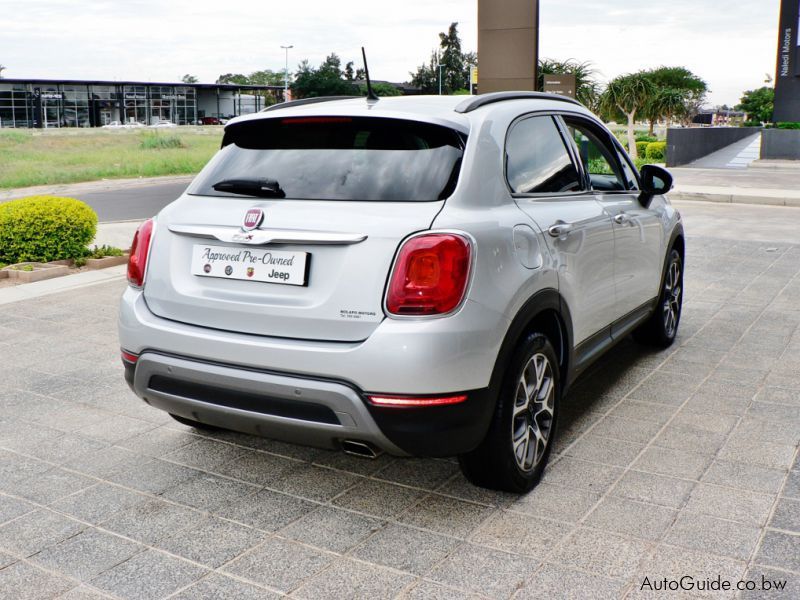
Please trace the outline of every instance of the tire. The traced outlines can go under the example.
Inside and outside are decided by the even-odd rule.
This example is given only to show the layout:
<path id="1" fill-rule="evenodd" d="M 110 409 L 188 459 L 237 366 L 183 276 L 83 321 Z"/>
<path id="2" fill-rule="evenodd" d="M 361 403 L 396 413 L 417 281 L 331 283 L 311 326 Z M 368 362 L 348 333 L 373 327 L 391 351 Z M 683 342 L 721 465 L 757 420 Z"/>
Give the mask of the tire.
<path id="1" fill-rule="evenodd" d="M 677 250 L 673 248 L 668 256 L 660 293 L 656 308 L 650 318 L 634 332 L 634 338 L 641 343 L 664 348 L 668 347 L 674 342 L 680 321 L 683 296 L 683 261 Z"/>
<path id="2" fill-rule="evenodd" d="M 172 418 L 178 422 L 182 424 L 199 430 L 210 431 L 218 431 L 221 429 L 215 426 L 206 424 L 179 416 L 171 413 L 169 413 Z"/>
<path id="3" fill-rule="evenodd" d="M 532 489 L 540 480 L 554 442 L 561 389 L 559 369 L 555 351 L 547 337 L 539 333 L 531 333 L 521 341 L 504 375 L 492 422 L 485 438 L 476 449 L 459 457 L 461 469 L 466 478 L 476 486 L 522 494 Z M 531 379 L 535 388 L 531 389 Z"/>

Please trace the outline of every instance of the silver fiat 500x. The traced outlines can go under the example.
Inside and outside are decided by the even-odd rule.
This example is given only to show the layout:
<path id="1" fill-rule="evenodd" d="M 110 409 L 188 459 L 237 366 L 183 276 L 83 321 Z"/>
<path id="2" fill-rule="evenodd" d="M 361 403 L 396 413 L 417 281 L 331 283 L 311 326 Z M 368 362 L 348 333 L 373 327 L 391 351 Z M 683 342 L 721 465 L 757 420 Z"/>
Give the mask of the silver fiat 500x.
<path id="1" fill-rule="evenodd" d="M 668 172 L 650 165 L 638 172 L 618 141 L 591 112 L 570 99 L 531 92 L 510 92 L 471 97 L 425 97 L 329 99 L 290 102 L 228 122 L 221 149 L 182 196 L 140 227 L 134 240 L 118 325 L 127 381 L 138 396 L 190 426 L 222 428 L 364 455 L 459 456 L 462 471 L 476 485 L 521 492 L 537 484 L 553 445 L 561 396 L 588 364 L 630 332 L 643 342 L 666 346 L 674 341 L 681 314 L 684 239 L 681 218 L 664 196 L 673 184 Z"/>

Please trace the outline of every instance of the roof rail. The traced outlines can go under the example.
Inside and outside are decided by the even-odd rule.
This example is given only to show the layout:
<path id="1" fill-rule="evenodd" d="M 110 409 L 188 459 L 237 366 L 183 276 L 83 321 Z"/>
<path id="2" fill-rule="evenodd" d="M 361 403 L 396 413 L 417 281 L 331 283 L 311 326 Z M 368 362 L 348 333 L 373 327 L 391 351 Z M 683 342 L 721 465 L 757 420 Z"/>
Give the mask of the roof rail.
<path id="1" fill-rule="evenodd" d="M 504 92 L 487 93 L 469 98 L 458 104 L 454 110 L 459 113 L 467 113 L 486 105 L 507 100 L 526 99 L 542 99 L 560 101 L 582 106 L 582 104 L 575 99 L 564 96 L 542 92 L 526 91 L 508 91 Z"/>
<path id="2" fill-rule="evenodd" d="M 360 98 L 360 96 L 326 96 L 322 97 L 317 97 L 307 98 L 284 102 L 272 105 L 261 110 L 260 112 L 266 112 L 271 110 L 275 110 L 294 107 L 309 104 L 325 102 L 348 99 Z"/>

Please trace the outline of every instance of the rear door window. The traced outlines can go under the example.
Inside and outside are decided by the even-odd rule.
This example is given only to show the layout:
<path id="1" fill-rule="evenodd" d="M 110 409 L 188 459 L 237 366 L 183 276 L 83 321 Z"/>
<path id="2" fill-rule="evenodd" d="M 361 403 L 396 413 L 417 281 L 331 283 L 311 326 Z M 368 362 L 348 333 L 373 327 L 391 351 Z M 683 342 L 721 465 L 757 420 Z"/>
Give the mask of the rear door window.
<path id="1" fill-rule="evenodd" d="M 223 148 L 201 173 L 187 193 L 199 195 L 241 197 L 250 195 L 217 190 L 213 187 L 221 181 L 269 181 L 268 185 L 280 190 L 280 197 L 313 200 L 390 201 L 434 201 L 447 198 L 456 187 L 466 138 L 454 130 L 443 126 L 407 120 L 366 117 L 292 117 L 248 121 L 228 127 L 223 142 Z M 246 191 L 246 185 L 238 185 L 236 189 Z"/>
<path id="2" fill-rule="evenodd" d="M 569 116 L 565 116 L 564 121 L 571 136 L 574 141 L 585 171 L 589 176 L 593 190 L 604 192 L 626 191 L 637 187 L 636 179 L 629 165 L 620 159 L 615 146 L 604 132 L 582 119 Z"/>
<path id="3" fill-rule="evenodd" d="M 581 177 L 571 157 L 566 144 L 552 116 L 535 116 L 522 119 L 511 125 L 506 142 L 506 177 L 512 192 L 522 194 L 552 194 L 581 192 L 583 188 Z"/>

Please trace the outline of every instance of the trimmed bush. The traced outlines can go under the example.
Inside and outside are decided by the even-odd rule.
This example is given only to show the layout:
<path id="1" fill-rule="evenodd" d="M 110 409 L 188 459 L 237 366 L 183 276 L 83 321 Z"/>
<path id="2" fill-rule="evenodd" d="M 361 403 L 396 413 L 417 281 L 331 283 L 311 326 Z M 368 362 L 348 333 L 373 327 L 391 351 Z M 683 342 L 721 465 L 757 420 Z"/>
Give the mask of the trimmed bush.
<path id="1" fill-rule="evenodd" d="M 637 153 L 639 157 L 644 157 L 646 156 L 647 146 L 648 146 L 650 142 L 646 141 L 637 141 L 636 143 Z"/>
<path id="2" fill-rule="evenodd" d="M 83 257 L 86 253 L 88 244 L 95 238 L 97 223 L 97 215 L 89 206 L 77 199 L 51 196 L 32 196 L 0 204 L 0 262 L 8 263 L 27 262 L 45 262 Z"/>
<path id="3" fill-rule="evenodd" d="M 800 122 L 779 122 L 775 124 L 775 129 L 794 130 L 800 130 Z"/>
<path id="4" fill-rule="evenodd" d="M 646 153 L 645 155 L 648 160 L 662 162 L 665 160 L 666 146 L 666 142 L 652 142 L 647 145 Z"/>
<path id="5" fill-rule="evenodd" d="M 763 127 L 762 123 L 758 121 L 745 121 L 742 123 L 742 127 Z"/>
<path id="6" fill-rule="evenodd" d="M 654 142 L 658 141 L 658 138 L 653 136 L 640 134 L 635 136 L 636 143 L 637 142 Z"/>

